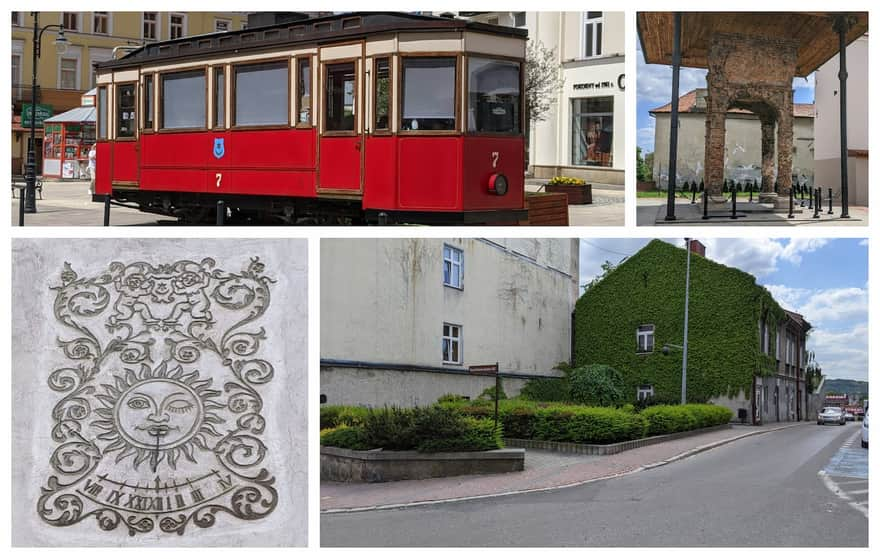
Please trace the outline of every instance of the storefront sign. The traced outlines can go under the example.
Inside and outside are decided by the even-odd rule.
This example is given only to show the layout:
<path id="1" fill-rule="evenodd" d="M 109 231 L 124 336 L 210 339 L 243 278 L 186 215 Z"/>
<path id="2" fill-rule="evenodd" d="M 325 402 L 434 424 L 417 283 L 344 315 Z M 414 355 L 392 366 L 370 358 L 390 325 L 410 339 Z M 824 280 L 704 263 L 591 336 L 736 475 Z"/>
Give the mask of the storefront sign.
<path id="1" fill-rule="evenodd" d="M 602 81 L 600 82 L 589 82 L 573 83 L 573 90 L 593 90 L 613 88 L 615 85 L 615 81 Z M 625 75 L 621 74 L 616 80 L 616 84 L 619 89 L 624 90 L 625 88 Z"/>
<path id="2" fill-rule="evenodd" d="M 36 126 L 41 127 L 44 120 L 54 115 L 52 106 L 47 104 L 36 104 Z M 22 110 L 21 121 L 22 127 L 29 128 L 31 125 L 32 104 L 22 104 Z"/>

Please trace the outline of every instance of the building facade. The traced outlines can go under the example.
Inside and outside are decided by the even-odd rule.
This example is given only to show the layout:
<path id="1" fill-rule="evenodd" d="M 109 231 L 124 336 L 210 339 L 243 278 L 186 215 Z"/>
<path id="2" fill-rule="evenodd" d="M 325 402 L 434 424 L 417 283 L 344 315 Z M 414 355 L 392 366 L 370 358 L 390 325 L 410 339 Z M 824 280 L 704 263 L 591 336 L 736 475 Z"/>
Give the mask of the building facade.
<path id="1" fill-rule="evenodd" d="M 868 131 L 869 127 L 868 98 L 868 35 L 866 34 L 849 45 L 846 50 L 847 64 L 847 96 L 848 200 L 850 205 L 867 206 L 869 197 L 868 186 Z M 815 73 L 816 117 L 815 121 L 816 141 L 815 164 L 817 185 L 832 188 L 837 196 L 840 188 L 840 136 L 839 57 L 835 56 L 819 68 Z"/>
<path id="2" fill-rule="evenodd" d="M 554 49 L 564 83 L 544 120 L 531 122 L 529 145 L 529 168 L 536 178 L 548 178 L 559 175 L 581 177 L 591 182 L 624 185 L 625 153 L 625 70 L 624 63 L 625 41 L 625 12 L 461 12 L 465 16 L 481 22 L 528 28 L 530 41 L 538 41 L 546 48 Z"/>
<path id="3" fill-rule="evenodd" d="M 201 34 L 242 29 L 247 24 L 247 15 L 242 12 L 39 12 L 39 26 L 64 25 L 64 34 L 68 44 L 65 53 L 59 53 L 53 43 L 58 36 L 58 28 L 47 29 L 43 34 L 37 68 L 38 95 L 37 103 L 55 115 L 79 106 L 81 95 L 96 85 L 93 64 L 110 60 L 116 47 L 134 47 L 148 42 Z M 21 117 L 22 105 L 31 103 L 31 84 L 33 72 L 33 36 L 34 18 L 31 12 L 11 12 L 11 77 L 13 110 L 12 129 L 12 174 L 23 174 L 26 161 L 29 127 L 23 127 Z M 37 124 L 37 173 L 42 167 L 43 140 L 41 126 Z"/>
<path id="4" fill-rule="evenodd" d="M 812 328 L 803 316 L 781 308 L 766 289 L 756 284 L 754 277 L 737 269 L 721 265 L 703 256 L 705 249 L 701 243 L 691 243 L 688 335 L 687 402 L 713 402 L 731 409 L 735 418 L 754 424 L 807 419 L 806 366 L 806 333 Z M 631 401 L 648 398 L 667 403 L 679 403 L 681 396 L 686 257 L 685 250 L 655 239 L 640 251 L 624 261 L 584 293 L 578 301 L 575 313 L 575 365 L 607 364 L 621 372 Z"/>
<path id="5" fill-rule="evenodd" d="M 760 119 L 748 110 L 732 108 L 727 111 L 724 172 L 724 178 L 744 183 L 750 181 L 760 189 L 762 174 L 762 135 Z M 702 88 L 692 90 L 679 98 L 679 121 L 677 159 L 677 185 L 692 181 L 700 182 L 704 177 L 706 103 L 707 89 Z M 794 103 L 793 107 L 794 113 L 794 133 L 792 171 L 792 181 L 810 186 L 814 185 L 814 105 Z M 665 188 L 668 183 L 668 176 L 671 103 L 648 111 L 655 120 L 655 148 L 653 162 L 653 178 L 659 187 Z"/>
<path id="6" fill-rule="evenodd" d="M 321 242 L 321 403 L 337 404 L 417 406 L 433 403 L 443 394 L 451 393 L 473 398 L 495 383 L 493 378 L 468 374 L 469 366 L 498 363 L 506 394 L 514 397 L 529 378 L 559 375 L 553 367 L 571 359 L 571 319 L 578 288 L 578 240 L 565 239 L 340 239 Z"/>

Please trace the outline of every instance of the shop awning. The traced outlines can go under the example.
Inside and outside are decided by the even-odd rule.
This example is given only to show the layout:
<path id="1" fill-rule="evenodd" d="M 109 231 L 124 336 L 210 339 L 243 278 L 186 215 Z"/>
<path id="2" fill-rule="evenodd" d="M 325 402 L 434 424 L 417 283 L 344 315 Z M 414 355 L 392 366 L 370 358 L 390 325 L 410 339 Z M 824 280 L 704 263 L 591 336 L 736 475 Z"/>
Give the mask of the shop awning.
<path id="1" fill-rule="evenodd" d="M 71 123 L 96 122 L 96 111 L 95 107 L 78 107 L 46 119 L 42 122 L 47 123 Z"/>

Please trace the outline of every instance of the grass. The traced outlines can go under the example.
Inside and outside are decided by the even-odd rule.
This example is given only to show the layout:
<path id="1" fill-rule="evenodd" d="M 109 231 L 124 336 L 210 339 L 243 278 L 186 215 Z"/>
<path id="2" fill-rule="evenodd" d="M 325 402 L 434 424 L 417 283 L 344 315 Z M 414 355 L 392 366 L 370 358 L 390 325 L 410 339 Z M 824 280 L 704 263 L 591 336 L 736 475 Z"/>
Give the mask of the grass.
<path id="1" fill-rule="evenodd" d="M 648 191 L 646 192 L 637 192 L 637 198 L 656 199 L 666 199 L 667 195 L 666 191 Z M 736 199 L 741 200 L 743 199 L 748 200 L 749 196 L 749 192 L 739 192 Z M 691 194 L 689 191 L 686 196 L 682 193 L 676 192 L 676 198 L 685 199 L 691 199 Z M 753 194 L 754 201 L 758 199 L 759 192 L 755 191 Z M 701 200 L 701 193 L 698 191 L 696 197 L 697 201 Z M 729 197 L 731 193 L 724 193 L 724 197 Z M 800 200 L 800 198 L 796 196 L 796 200 Z"/>

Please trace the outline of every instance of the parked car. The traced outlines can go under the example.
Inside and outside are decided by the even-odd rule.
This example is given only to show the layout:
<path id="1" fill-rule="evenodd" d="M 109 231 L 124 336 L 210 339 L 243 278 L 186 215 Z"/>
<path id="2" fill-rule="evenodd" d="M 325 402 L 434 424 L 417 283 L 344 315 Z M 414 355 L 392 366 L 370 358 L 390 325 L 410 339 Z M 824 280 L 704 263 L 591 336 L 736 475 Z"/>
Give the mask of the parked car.
<path id="1" fill-rule="evenodd" d="M 833 407 L 824 407 L 818 415 L 817 425 L 822 425 L 830 423 L 832 424 L 845 425 L 846 422 L 844 413 L 841 408 Z"/>
<path id="2" fill-rule="evenodd" d="M 855 416 L 852 412 L 848 411 L 846 411 L 845 414 L 845 420 L 848 421 L 855 421 Z"/>
<path id="3" fill-rule="evenodd" d="M 868 420 L 869 422 L 868 415 L 868 411 L 866 410 L 862 424 L 861 431 L 861 444 L 862 448 L 868 448 Z"/>

